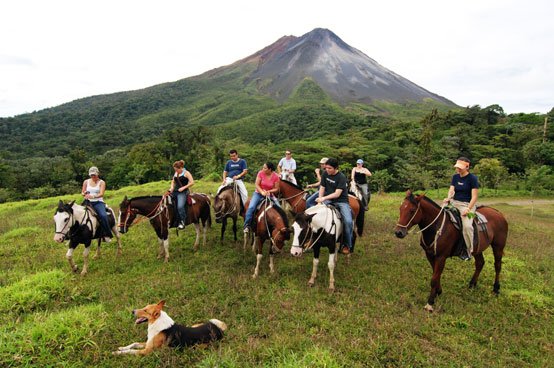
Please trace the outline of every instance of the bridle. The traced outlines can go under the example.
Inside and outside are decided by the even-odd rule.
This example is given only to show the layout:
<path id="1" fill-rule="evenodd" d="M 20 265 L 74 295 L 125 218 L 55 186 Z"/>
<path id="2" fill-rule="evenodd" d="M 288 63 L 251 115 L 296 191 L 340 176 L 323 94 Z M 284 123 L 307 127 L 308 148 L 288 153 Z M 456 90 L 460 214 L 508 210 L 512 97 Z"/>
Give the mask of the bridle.
<path id="1" fill-rule="evenodd" d="M 412 222 L 419 211 L 420 210 L 421 202 L 418 202 L 418 204 L 416 210 L 413 215 L 410 219 L 406 225 L 403 225 L 399 223 L 396 224 L 396 226 L 403 228 L 409 229 L 408 228 L 410 227 L 411 223 Z"/>
<path id="2" fill-rule="evenodd" d="M 126 232 L 129 227 L 142 221 L 146 219 L 151 220 L 157 217 L 165 211 L 167 214 L 168 207 L 165 203 L 169 194 L 164 194 L 161 199 L 153 210 L 149 213 L 140 218 L 135 218 L 130 225 L 127 225 L 128 220 L 132 213 L 135 215 L 140 214 L 137 209 L 133 208 L 131 204 L 132 199 L 128 201 L 127 208 L 126 208 L 124 221 L 120 221 L 117 227 L 123 228 L 123 232 Z M 167 216 L 168 220 L 169 222 L 169 216 Z"/>
<path id="3" fill-rule="evenodd" d="M 69 214 L 69 219 L 71 219 L 67 221 L 61 231 L 55 231 L 55 234 L 59 234 L 63 236 L 63 239 L 67 239 L 66 238 L 69 232 L 75 223 L 75 221 L 74 214 L 64 209 L 64 211 L 59 211 L 61 212 L 65 212 Z M 71 224 L 65 233 L 64 230 Z"/>
<path id="4" fill-rule="evenodd" d="M 307 192 L 306 190 L 302 190 L 302 191 L 289 197 L 281 198 L 284 201 L 288 201 L 291 199 L 298 197 L 298 198 L 294 203 L 290 204 L 293 210 L 297 213 L 296 208 L 302 199 L 303 198 L 299 196 L 301 196 Z M 281 194 L 281 190 L 279 190 L 279 194 Z"/>
<path id="5" fill-rule="evenodd" d="M 314 232 L 311 226 L 311 220 L 308 224 L 308 229 L 306 230 L 306 234 L 303 240 L 297 245 L 291 245 L 291 248 L 301 248 L 304 250 L 308 250 L 312 248 L 319 240 L 325 231 L 324 227 L 322 228 L 320 233 L 314 241 L 313 238 Z M 328 219 L 329 211 L 331 211 L 333 219 L 332 218 L 332 223 L 331 227 L 329 231 L 331 232 L 335 226 L 336 229 L 336 224 L 334 220 L 334 210 L 327 208 L 324 224 L 326 224 Z M 303 247 L 309 237 L 308 247 Z"/>

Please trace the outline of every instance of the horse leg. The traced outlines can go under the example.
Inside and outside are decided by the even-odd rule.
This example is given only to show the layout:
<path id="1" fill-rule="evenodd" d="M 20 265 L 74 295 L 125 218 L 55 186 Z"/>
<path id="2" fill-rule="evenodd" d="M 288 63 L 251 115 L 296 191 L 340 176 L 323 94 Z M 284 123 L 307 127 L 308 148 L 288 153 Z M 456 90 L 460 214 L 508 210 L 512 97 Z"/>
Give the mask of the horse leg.
<path id="1" fill-rule="evenodd" d="M 433 307 L 435 300 L 436 296 L 438 295 L 438 291 L 441 290 L 440 280 L 442 273 L 444 269 L 446 258 L 442 256 L 435 259 L 434 270 L 433 275 L 431 281 L 431 290 L 425 309 L 429 312 L 433 312 Z"/>
<path id="2" fill-rule="evenodd" d="M 224 217 L 222 220 L 221 234 L 220 239 L 220 243 L 223 244 L 224 235 L 227 224 L 227 217 Z"/>
<path id="3" fill-rule="evenodd" d="M 100 257 L 101 253 L 101 243 L 102 241 L 100 237 L 97 241 L 97 247 L 95 255 L 94 254 L 93 259 L 96 259 Z"/>
<path id="4" fill-rule="evenodd" d="M 83 268 L 81 272 L 81 276 L 85 276 L 87 274 L 88 270 L 88 262 L 89 262 L 88 258 L 90 250 L 90 242 L 89 244 L 85 244 L 85 248 L 83 252 L 83 259 L 84 263 L 83 264 Z"/>
<path id="5" fill-rule="evenodd" d="M 169 259 L 169 238 L 163 240 L 163 243 L 165 255 L 164 262 L 167 263 L 168 263 Z"/>
<path id="6" fill-rule="evenodd" d="M 234 242 L 236 243 L 238 239 L 237 238 L 237 217 L 235 216 L 232 218 L 233 222 L 233 226 L 232 226 L 234 237 Z"/>
<path id="7" fill-rule="evenodd" d="M 196 250 L 197 252 L 199 243 L 200 235 L 200 231 L 201 231 L 200 227 L 200 223 L 194 223 L 194 225 L 196 233 L 196 239 L 193 248 L 195 252 Z"/>
<path id="8" fill-rule="evenodd" d="M 259 269 L 261 261 L 263 257 L 261 250 L 262 242 L 261 244 L 261 239 L 260 237 L 256 237 L 255 240 L 257 247 L 256 257 L 257 261 L 255 268 L 254 273 L 252 277 L 255 278 L 257 278 L 259 274 Z"/>
<path id="9" fill-rule="evenodd" d="M 117 240 L 117 246 L 116 257 L 117 257 L 121 256 L 122 252 L 121 241 L 121 235 L 118 230 L 116 225 L 112 229 L 112 231 L 115 236 Z"/>
<path id="10" fill-rule="evenodd" d="M 425 254 L 429 263 L 430 263 L 431 268 L 434 270 L 435 262 L 435 256 L 429 253 L 425 252 Z M 442 288 L 440 287 L 437 291 L 437 295 L 441 295 L 442 293 Z"/>
<path id="11" fill-rule="evenodd" d="M 482 270 L 485 263 L 485 261 L 484 257 L 482 253 L 476 253 L 478 254 L 474 254 L 475 262 L 475 271 L 473 276 L 469 283 L 469 288 L 473 288 L 476 287 L 478 278 Z"/>
<path id="12" fill-rule="evenodd" d="M 73 255 L 76 245 L 74 245 L 70 243 L 70 246 L 66 254 L 66 259 L 67 259 L 71 269 L 71 271 L 75 273 L 78 272 L 78 266 L 74 263 L 73 256 Z"/>
<path id="13" fill-rule="evenodd" d="M 319 259 L 317 258 L 313 258 L 313 264 L 311 276 L 308 282 L 308 286 L 313 287 L 315 283 L 315 280 L 317 276 L 317 272 L 319 261 Z"/>
<path id="14" fill-rule="evenodd" d="M 335 288 L 335 281 L 334 276 L 335 262 L 338 252 L 338 248 L 337 250 L 336 248 L 335 253 L 331 253 L 330 249 L 328 264 L 329 272 L 329 290 L 334 292 Z"/>
<path id="15" fill-rule="evenodd" d="M 274 260 L 274 254 L 272 253 L 270 253 L 269 258 L 269 262 L 270 274 L 274 274 L 275 273 Z"/>
<path id="16" fill-rule="evenodd" d="M 208 225 L 207 223 L 203 223 L 202 227 L 203 241 L 203 246 L 205 249 L 206 245 L 206 241 Z"/>
<path id="17" fill-rule="evenodd" d="M 160 259 L 163 257 L 165 257 L 164 242 L 164 240 L 162 238 L 158 238 L 159 252 L 157 258 Z"/>
<path id="18" fill-rule="evenodd" d="M 500 281 L 499 283 L 500 273 L 502 268 L 502 264 L 503 250 L 505 246 L 506 239 L 504 238 L 502 242 L 497 242 L 497 239 L 494 239 L 493 243 L 491 244 L 493 251 L 495 262 L 494 260 L 495 272 L 495 281 L 493 287 L 493 291 L 497 296 L 500 291 Z"/>

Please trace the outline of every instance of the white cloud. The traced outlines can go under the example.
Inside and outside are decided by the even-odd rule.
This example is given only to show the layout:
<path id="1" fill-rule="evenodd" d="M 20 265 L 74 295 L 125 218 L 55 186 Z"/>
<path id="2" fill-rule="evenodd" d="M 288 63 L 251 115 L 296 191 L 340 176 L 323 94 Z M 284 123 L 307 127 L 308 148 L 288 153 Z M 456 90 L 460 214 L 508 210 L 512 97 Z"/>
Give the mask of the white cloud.
<path id="1" fill-rule="evenodd" d="M 549 0 L 530 0 L 525 3 L 513 0 L 422 1 L 394 0 L 386 2 L 345 0 L 341 2 L 326 0 L 293 1 L 287 0 L 268 4 L 257 1 L 214 1 L 192 2 L 164 0 L 158 2 L 121 0 L 117 1 L 99 0 L 95 2 L 21 0 L 1 3 L 0 33 L 9 37 L 0 37 L 0 117 L 42 109 L 87 96 L 142 88 L 199 74 L 210 69 L 229 64 L 253 53 L 286 35 L 300 36 L 316 27 L 328 28 L 352 46 L 360 50 L 384 66 L 433 92 L 444 96 L 463 106 L 499 104 L 508 112 L 548 112 L 554 105 L 554 78 L 552 38 L 554 26 L 550 19 L 554 6 Z"/>

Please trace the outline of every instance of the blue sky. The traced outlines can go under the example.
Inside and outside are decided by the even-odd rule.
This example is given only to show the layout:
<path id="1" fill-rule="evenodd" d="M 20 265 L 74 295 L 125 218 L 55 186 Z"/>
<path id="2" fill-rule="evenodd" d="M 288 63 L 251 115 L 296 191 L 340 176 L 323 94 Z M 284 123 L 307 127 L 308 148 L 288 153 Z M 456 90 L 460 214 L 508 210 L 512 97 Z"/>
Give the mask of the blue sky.
<path id="1" fill-rule="evenodd" d="M 92 2 L 61 0 L 19 0 L 1 2 L 0 9 L 0 117 L 11 116 L 54 106 L 83 97 L 136 89 L 189 77 L 243 58 L 272 43 L 284 35 L 300 36 L 318 27 L 328 28 L 350 45 L 360 50 L 385 67 L 421 86 L 462 106 L 499 104 L 507 113 L 524 112 L 547 113 L 554 105 L 554 23 L 551 18 L 554 13 L 554 2 L 547 0 L 512 1 L 486 0 L 444 1 L 433 0 L 341 1 L 317 0 L 265 2 L 250 0 L 193 2 L 174 0 L 147 1 L 99 0 Z"/>

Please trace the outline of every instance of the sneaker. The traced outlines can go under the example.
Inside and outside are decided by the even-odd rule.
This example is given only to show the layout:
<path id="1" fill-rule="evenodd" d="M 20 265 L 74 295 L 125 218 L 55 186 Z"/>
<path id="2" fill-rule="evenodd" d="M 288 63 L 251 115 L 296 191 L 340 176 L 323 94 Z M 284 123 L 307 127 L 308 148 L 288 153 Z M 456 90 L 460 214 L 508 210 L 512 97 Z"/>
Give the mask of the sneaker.
<path id="1" fill-rule="evenodd" d="M 185 226 L 184 222 L 180 222 L 178 226 L 179 231 L 180 230 L 182 230 L 186 227 Z"/>
<path id="2" fill-rule="evenodd" d="M 108 243 L 112 242 L 111 241 L 111 238 L 109 237 L 103 237 L 103 242 Z"/>
<path id="3" fill-rule="evenodd" d="M 250 231 L 250 226 L 249 228 L 248 226 L 244 228 L 243 232 L 246 234 L 248 234 Z"/>
<path id="4" fill-rule="evenodd" d="M 350 250 L 348 246 L 344 246 L 341 251 L 342 253 L 346 255 L 350 254 Z"/>
<path id="5" fill-rule="evenodd" d="M 468 261 L 471 260 L 471 256 L 466 252 L 462 252 L 464 253 L 460 254 L 459 258 L 464 261 Z"/>

